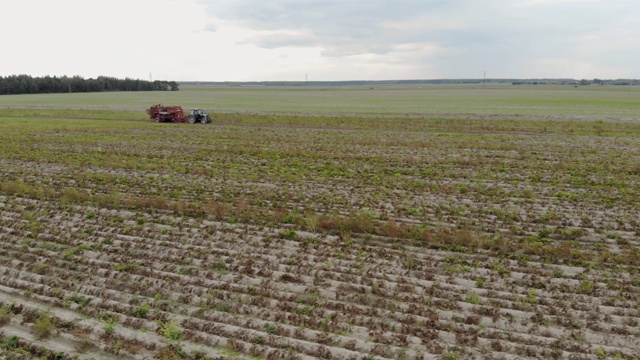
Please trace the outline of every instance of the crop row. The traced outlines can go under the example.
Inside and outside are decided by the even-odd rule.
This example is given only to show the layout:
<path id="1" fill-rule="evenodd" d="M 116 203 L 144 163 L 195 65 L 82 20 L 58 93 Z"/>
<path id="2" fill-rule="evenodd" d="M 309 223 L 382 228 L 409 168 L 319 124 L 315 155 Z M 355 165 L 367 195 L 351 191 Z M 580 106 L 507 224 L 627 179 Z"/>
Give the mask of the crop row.
<path id="1" fill-rule="evenodd" d="M 222 325 L 230 339 L 235 331 L 252 330 L 242 336 L 249 340 L 274 335 L 313 343 L 316 338 L 325 338 L 327 349 L 342 348 L 377 355 L 437 353 L 454 346 L 474 345 L 456 335 L 471 332 L 471 337 L 490 342 L 499 340 L 504 350 L 515 349 L 533 340 L 542 352 L 526 351 L 542 356 L 553 349 L 569 352 L 593 352 L 592 347 L 573 340 L 557 345 L 557 338 L 572 339 L 576 332 L 591 342 L 618 349 L 633 348 L 638 314 L 635 305 L 635 285 L 629 276 L 625 282 L 614 281 L 603 271 L 566 268 L 571 275 L 564 275 L 561 267 L 501 260 L 482 253 L 469 255 L 431 251 L 355 238 L 347 245 L 336 237 L 319 237 L 302 233 L 294 239 L 273 229 L 215 223 L 197 222 L 160 233 L 152 230 L 161 225 L 148 215 L 140 231 L 148 237 L 119 234 L 119 228 L 99 226 L 122 213 L 79 207 L 73 212 L 62 212 L 43 228 L 58 229 L 55 234 L 44 231 L 35 235 L 26 228 L 16 228 L 2 238 L 7 266 L 0 268 L 2 285 L 36 295 L 55 306 L 72 306 L 76 299 L 83 304 L 79 311 L 96 318 L 109 317 L 136 329 L 145 328 L 161 332 L 162 323 L 171 318 L 179 323 L 189 336 L 211 346 L 221 346 L 222 340 L 207 342 L 195 334 L 206 333 L 207 324 L 221 324 L 212 331 L 219 336 Z M 4 227 L 15 224 L 24 200 L 4 198 Z M 300 345 L 294 350 L 314 356 L 317 348 Z M 145 304 L 149 306 L 146 320 L 135 316 Z M 93 212 L 98 214 L 89 220 L 77 215 Z M 375 348 L 376 344 L 389 347 L 391 353 Z M 157 215 L 157 220 L 167 222 L 168 215 Z M 245 252 L 248 248 L 254 249 L 249 257 Z M 269 325 L 278 328 L 270 334 Z M 531 335 L 517 338 L 516 333 Z"/>
<path id="2" fill-rule="evenodd" d="M 376 128 L 374 120 L 311 119 L 309 126 L 284 117 L 271 126 L 258 116 L 231 124 L 207 127 L 158 126 L 134 122 L 77 121 L 58 125 L 44 121 L 31 127 L 4 125 L 0 163 L 0 318 L 3 350 L 31 346 L 31 354 L 54 358 L 56 350 L 83 356 L 227 358 L 453 358 L 457 357 L 532 358 L 590 358 L 610 355 L 633 359 L 640 346 L 638 291 L 640 171 L 636 162 L 640 145 L 632 124 L 598 123 L 575 127 L 574 123 L 550 124 L 552 135 L 542 135 L 545 123 L 492 121 L 462 127 L 458 121 L 382 119 Z"/>

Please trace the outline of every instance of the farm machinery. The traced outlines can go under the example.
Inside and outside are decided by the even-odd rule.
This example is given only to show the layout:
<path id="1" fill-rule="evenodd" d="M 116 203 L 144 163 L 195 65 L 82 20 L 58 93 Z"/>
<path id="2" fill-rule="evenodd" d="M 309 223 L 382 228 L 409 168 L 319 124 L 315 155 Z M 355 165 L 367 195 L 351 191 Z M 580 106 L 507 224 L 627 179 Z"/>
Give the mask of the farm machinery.
<path id="1" fill-rule="evenodd" d="M 212 122 L 211 118 L 205 113 L 203 113 L 202 109 L 192 109 L 188 117 L 188 122 L 192 124 L 199 122 L 204 124 Z"/>
<path id="2" fill-rule="evenodd" d="M 181 123 L 188 122 L 192 124 L 199 123 L 205 124 L 213 122 L 210 117 L 200 109 L 195 109 L 191 110 L 188 116 L 185 116 L 183 108 L 180 106 L 164 106 L 160 104 L 156 104 L 145 110 L 153 122 L 166 122 Z"/>

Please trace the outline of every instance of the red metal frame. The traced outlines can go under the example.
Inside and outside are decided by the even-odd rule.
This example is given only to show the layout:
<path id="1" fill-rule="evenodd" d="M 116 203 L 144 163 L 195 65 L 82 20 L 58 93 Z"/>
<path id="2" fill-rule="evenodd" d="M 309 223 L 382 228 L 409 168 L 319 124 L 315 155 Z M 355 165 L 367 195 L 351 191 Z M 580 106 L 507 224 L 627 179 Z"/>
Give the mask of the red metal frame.
<path id="1" fill-rule="evenodd" d="M 160 104 L 156 104 L 145 110 L 149 116 L 151 120 L 158 122 L 187 122 L 188 118 L 184 114 L 183 108 L 180 106 L 164 106 Z"/>

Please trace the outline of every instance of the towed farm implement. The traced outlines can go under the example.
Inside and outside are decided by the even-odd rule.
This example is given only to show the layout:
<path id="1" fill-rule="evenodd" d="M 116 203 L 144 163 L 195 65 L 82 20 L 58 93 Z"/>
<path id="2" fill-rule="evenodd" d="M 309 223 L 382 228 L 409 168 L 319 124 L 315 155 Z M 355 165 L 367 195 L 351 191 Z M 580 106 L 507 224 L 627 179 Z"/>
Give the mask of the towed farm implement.
<path id="1" fill-rule="evenodd" d="M 160 104 L 156 104 L 145 110 L 153 122 L 166 122 L 181 123 L 188 122 L 192 124 L 199 123 L 205 124 L 213 122 L 210 117 L 200 109 L 195 109 L 191 110 L 188 116 L 185 116 L 183 108 L 180 106 L 164 106 Z"/>

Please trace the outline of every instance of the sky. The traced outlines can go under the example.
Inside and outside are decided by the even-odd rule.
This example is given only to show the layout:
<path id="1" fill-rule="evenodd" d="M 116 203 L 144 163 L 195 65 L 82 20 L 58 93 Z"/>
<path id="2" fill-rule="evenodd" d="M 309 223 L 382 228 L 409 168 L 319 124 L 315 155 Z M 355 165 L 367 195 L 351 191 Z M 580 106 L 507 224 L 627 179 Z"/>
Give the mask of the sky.
<path id="1" fill-rule="evenodd" d="M 592 79 L 640 78 L 640 0 L 92 0 L 1 0 L 0 38 L 3 49 L 0 59 L 0 77 L 16 74 L 96 77 L 100 75 L 174 81 L 305 81 L 428 79 L 467 79 L 494 78 L 559 78 Z"/>

